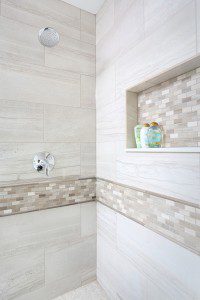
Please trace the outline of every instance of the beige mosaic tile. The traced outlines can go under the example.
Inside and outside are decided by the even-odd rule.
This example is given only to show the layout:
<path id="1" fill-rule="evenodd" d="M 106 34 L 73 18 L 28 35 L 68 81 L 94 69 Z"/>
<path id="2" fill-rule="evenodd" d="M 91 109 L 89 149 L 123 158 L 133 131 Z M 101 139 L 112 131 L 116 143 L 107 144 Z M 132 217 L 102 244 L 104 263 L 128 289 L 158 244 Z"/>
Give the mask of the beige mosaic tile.
<path id="1" fill-rule="evenodd" d="M 142 124 L 154 121 L 158 122 L 162 126 L 164 134 L 164 147 L 195 147 L 200 146 L 200 138 L 199 134 L 200 128 L 200 76 L 199 69 L 196 69 L 158 85 L 148 89 L 138 94 L 138 123 Z"/>
<path id="2" fill-rule="evenodd" d="M 136 190 L 132 188 L 115 183 L 99 179 L 97 179 L 96 191 L 97 201 L 98 201 L 112 208 L 130 218 L 138 222 L 162 235 L 187 248 L 200 255 L 200 209 L 186 204 L 177 202 L 174 200 L 168 199 L 164 197 L 153 195 L 149 193 Z"/>
<path id="3" fill-rule="evenodd" d="M 0 216 L 15 214 L 25 212 L 50 208 L 78 203 L 91 201 L 95 200 L 96 196 L 95 187 L 95 178 L 83 179 L 64 179 L 36 182 L 38 183 L 29 183 L 25 184 L 8 186 L 0 187 Z"/>

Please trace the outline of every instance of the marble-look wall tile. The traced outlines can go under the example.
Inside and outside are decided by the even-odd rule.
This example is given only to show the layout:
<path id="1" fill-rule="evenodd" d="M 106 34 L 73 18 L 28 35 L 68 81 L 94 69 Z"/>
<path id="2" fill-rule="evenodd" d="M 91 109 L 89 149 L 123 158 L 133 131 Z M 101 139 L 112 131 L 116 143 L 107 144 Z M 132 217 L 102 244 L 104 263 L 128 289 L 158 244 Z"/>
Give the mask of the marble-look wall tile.
<path id="1" fill-rule="evenodd" d="M 197 53 L 200 53 L 200 2 L 197 0 L 196 1 L 196 14 L 197 30 Z"/>
<path id="2" fill-rule="evenodd" d="M 95 208 L 96 206 L 95 202 L 87 212 L 85 204 L 82 210 L 81 205 L 77 205 L 30 213 L 12 216 L 4 218 L 0 218 L 0 237 L 1 241 L 0 260 L 1 269 L 0 276 L 0 299 L 32 300 L 36 299 L 41 300 L 45 299 L 49 300 L 75 288 L 80 287 L 86 280 L 90 281 L 96 278 L 96 236 L 94 224 L 96 213 Z M 82 233 L 85 237 L 80 237 Z M 89 230 L 93 227 L 93 231 Z"/>
<path id="3" fill-rule="evenodd" d="M 105 34 L 110 30 L 114 23 L 114 0 L 106 0 L 98 12 L 96 18 L 96 42 L 98 43 Z"/>
<path id="4" fill-rule="evenodd" d="M 81 176 L 84 177 L 95 177 L 96 175 L 96 144 L 94 143 L 81 143 Z"/>
<path id="5" fill-rule="evenodd" d="M 54 170 L 51 172 L 51 176 L 55 176 L 80 175 L 81 156 L 80 151 L 80 143 L 39 143 L 37 139 L 36 142 L 24 143 L 14 143 L 14 144 L 6 142 L 0 144 L 0 150 L 1 164 L 2 166 L 0 170 L 0 182 L 6 181 L 9 177 L 10 180 L 34 178 L 42 178 L 47 176 L 44 174 L 39 174 L 35 172 L 32 166 L 32 161 L 35 154 L 39 152 L 49 151 L 49 152 L 53 153 L 56 162 Z"/>
<path id="6" fill-rule="evenodd" d="M 78 8 L 58 0 L 50 0 L 52 1 L 45 0 L 37 4 L 35 1 L 28 1 L 22 0 L 18 1 L 14 0 L 2 0 L 2 15 L 10 19 L 33 26 L 38 30 L 46 26 L 55 27 L 59 32 L 76 39 L 80 39 L 80 9 Z"/>
<path id="7" fill-rule="evenodd" d="M 199 186 L 200 175 L 199 154 L 188 154 L 180 153 L 182 154 L 174 153 L 156 153 L 149 155 L 138 153 L 136 155 L 126 154 L 124 150 L 125 148 L 124 143 L 119 143 L 116 166 L 117 170 L 117 177 L 120 182 L 126 184 L 154 192 L 155 192 L 178 198 L 193 203 L 199 204 L 200 184 Z"/>
<path id="8" fill-rule="evenodd" d="M 0 251 L 0 264 L 1 268 L 0 277 L 0 299 L 17 299 L 18 296 L 29 293 L 30 290 L 34 291 L 44 286 L 45 282 L 44 257 L 44 247 L 33 246 L 29 245 L 30 246 L 8 249 L 4 252 Z M 3 243 L 1 240 L 1 246 Z"/>
<path id="9" fill-rule="evenodd" d="M 95 45 L 96 41 L 96 16 L 92 14 L 87 12 L 88 11 L 81 11 L 81 40 L 88 43 L 93 44 Z"/>
<path id="10" fill-rule="evenodd" d="M 87 75 L 95 75 L 95 50 L 94 45 L 91 45 L 87 44 L 87 46 L 91 47 L 93 52 L 93 54 L 81 53 L 81 51 L 71 51 L 67 48 L 61 48 L 61 46 L 49 49 L 50 48 L 45 48 L 45 65 L 49 67 L 56 68 Z"/>
<path id="11" fill-rule="evenodd" d="M 0 73 L 0 99 L 4 99 L 18 101 L 23 101 L 39 103 L 47 103 L 64 105 L 69 106 L 80 106 L 80 75 L 65 71 L 61 70 L 57 70 L 41 66 L 35 66 L 31 65 L 23 66 L 16 66 L 16 62 L 7 65 L 4 61 L 4 64 L 1 64 Z M 12 86 L 12 89 L 9 87 Z"/>
<path id="12" fill-rule="evenodd" d="M 88 203 L 81 204 L 81 236 L 83 237 L 90 236 L 96 234 L 96 203 Z"/>
<path id="13" fill-rule="evenodd" d="M 125 88 L 129 88 L 133 86 L 137 83 L 145 80 L 149 75 L 153 76 L 155 72 L 160 72 L 176 64 L 180 63 L 184 60 L 188 59 L 196 54 L 196 26 L 194 17 L 195 9 L 194 3 L 192 3 L 187 5 L 170 19 L 170 21 L 166 22 L 157 30 L 147 37 L 135 47 L 123 54 L 116 64 L 116 79 L 117 89 L 122 87 Z M 166 38 L 163 40 L 163 35 Z"/>
<path id="14" fill-rule="evenodd" d="M 96 107 L 95 100 L 95 77 L 89 76 L 81 75 L 81 107 L 90 108 L 94 108 Z"/>
<path id="15" fill-rule="evenodd" d="M 4 100 L 0 100 L 1 111 L 0 112 L 0 138 L 1 142 L 43 142 L 43 104 L 38 104 L 22 102 L 10 101 Z"/>
<path id="16" fill-rule="evenodd" d="M 55 141 L 58 142 L 95 142 L 95 109 L 87 109 L 67 107 L 64 107 L 52 105 L 50 106 L 45 106 L 45 116 L 44 114 L 45 122 L 45 128 L 44 132 L 45 136 L 45 141 L 51 142 Z"/>
<path id="17" fill-rule="evenodd" d="M 189 4 L 191 5 L 194 1 L 192 0 L 182 0 L 172 1 L 168 0 L 164 1 L 160 0 L 156 1 L 150 0 L 144 0 L 144 9 L 145 29 L 145 33 L 148 35 L 152 33 L 153 31 L 158 29 L 164 23 L 168 21 L 170 22 L 170 18 L 181 10 L 184 9 L 185 6 Z"/>
<path id="18" fill-rule="evenodd" d="M 187 300 L 192 299 L 198 299 L 200 292 L 198 281 L 200 275 L 199 266 L 199 257 L 185 249 L 162 237 L 129 219 L 98 203 L 97 214 L 97 234 L 98 238 L 97 245 L 97 278 L 111 299 L 183 299 Z M 113 215 L 116 220 L 116 225 L 113 229 L 112 223 L 105 218 L 105 215 Z M 116 240 L 111 239 L 107 232 L 112 232 L 116 236 Z M 188 269 L 194 276 L 188 276 Z"/>
<path id="19" fill-rule="evenodd" d="M 44 65 L 44 48 L 38 41 L 38 34 L 37 29 L 22 23 L 5 18 L 1 16 L 0 19 L 0 62 L 5 61 L 10 59 L 26 63 L 30 63 Z M 15 30 L 12 29 L 15 28 Z"/>
<path id="20" fill-rule="evenodd" d="M 101 142 L 103 143 L 97 141 L 97 175 L 98 177 L 107 179 L 114 180 L 116 179 L 116 144 L 113 140 L 113 142 Z"/>

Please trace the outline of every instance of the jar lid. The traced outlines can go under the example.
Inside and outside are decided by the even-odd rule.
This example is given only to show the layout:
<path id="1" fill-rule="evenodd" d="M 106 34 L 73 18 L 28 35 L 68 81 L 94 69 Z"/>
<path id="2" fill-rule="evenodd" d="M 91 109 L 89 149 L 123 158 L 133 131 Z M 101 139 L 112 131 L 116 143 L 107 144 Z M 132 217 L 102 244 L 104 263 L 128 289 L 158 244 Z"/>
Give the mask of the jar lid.
<path id="1" fill-rule="evenodd" d="M 145 123 L 144 122 L 143 127 L 149 127 L 151 126 L 147 123 Z"/>
<path id="2" fill-rule="evenodd" d="M 159 126 L 160 125 L 156 122 L 152 122 L 150 125 L 151 127 L 155 126 Z"/>

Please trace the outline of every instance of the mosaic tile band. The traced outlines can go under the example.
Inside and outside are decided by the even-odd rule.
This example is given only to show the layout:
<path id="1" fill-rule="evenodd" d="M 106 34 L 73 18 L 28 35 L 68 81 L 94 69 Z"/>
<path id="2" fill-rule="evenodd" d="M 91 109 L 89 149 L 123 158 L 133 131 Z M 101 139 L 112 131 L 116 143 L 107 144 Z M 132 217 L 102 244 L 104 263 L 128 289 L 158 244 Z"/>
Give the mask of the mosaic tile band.
<path id="1" fill-rule="evenodd" d="M 196 147 L 200 146 L 200 68 L 186 73 L 148 89 L 138 94 L 138 124 L 150 123 L 153 121 L 157 122 L 162 126 L 164 134 L 164 147 Z"/>
<path id="2" fill-rule="evenodd" d="M 125 186 L 105 180 L 97 179 L 96 190 L 97 201 L 121 213 L 127 217 L 145 226 L 150 229 L 195 253 L 200 255 L 200 208 L 189 205 L 162 197 L 156 196 L 149 193 L 136 190 L 130 187 Z"/>
<path id="3" fill-rule="evenodd" d="M 47 181 L 43 181 L 35 183 L 30 183 L 18 185 L 12 185 L 8 186 L 0 187 L 0 216 L 10 215 L 20 213 L 50 208 L 92 201 L 94 201 L 96 198 L 95 184 L 96 180 L 95 178 L 83 179 L 70 179 L 72 180 L 66 179 L 56 179 Z"/>

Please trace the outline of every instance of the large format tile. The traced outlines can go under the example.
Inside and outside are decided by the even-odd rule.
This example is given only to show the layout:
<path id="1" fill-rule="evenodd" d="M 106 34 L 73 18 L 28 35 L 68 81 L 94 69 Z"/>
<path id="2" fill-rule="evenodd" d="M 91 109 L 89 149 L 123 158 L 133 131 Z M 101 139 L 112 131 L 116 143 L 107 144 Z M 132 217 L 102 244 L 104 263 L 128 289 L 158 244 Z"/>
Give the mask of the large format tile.
<path id="1" fill-rule="evenodd" d="M 96 39 L 96 19 L 95 15 L 92 14 L 86 11 L 81 10 L 81 40 L 88 43 L 93 44 L 95 45 Z"/>
<path id="2" fill-rule="evenodd" d="M 1 129 L 0 134 L 0 138 L 1 142 L 39 142 L 43 141 L 43 104 L 38 104 L 22 102 L 8 101 L 4 100 L 0 100 L 1 111 L 0 112 L 0 125 Z"/>
<path id="3" fill-rule="evenodd" d="M 156 192 L 170 197 L 170 196 L 194 203 L 199 204 L 199 197 L 200 189 L 199 182 L 200 178 L 199 167 L 199 154 L 194 154 L 160 153 L 156 153 L 149 155 L 138 153 L 135 155 L 124 153 L 125 146 L 122 142 L 118 149 L 119 151 L 117 157 L 117 181 L 129 185 L 153 192 Z"/>
<path id="4" fill-rule="evenodd" d="M 95 77 L 89 76 L 81 75 L 81 107 L 91 108 L 95 108 Z"/>
<path id="5" fill-rule="evenodd" d="M 183 9 L 188 4 L 192 5 L 193 0 L 179 0 L 175 1 L 167 0 L 166 1 L 160 0 L 156 1 L 152 0 L 144 0 L 144 13 L 145 27 L 145 31 L 146 35 L 153 33 L 153 31 L 157 30 L 163 23 L 169 21 L 170 23 L 170 18 L 175 14 Z"/>
<path id="6" fill-rule="evenodd" d="M 112 27 L 114 24 L 114 0 L 106 0 L 98 12 L 96 18 L 96 42 L 98 43 Z"/>
<path id="7" fill-rule="evenodd" d="M 122 55 L 120 59 L 118 59 L 116 66 L 116 79 L 117 89 L 126 88 L 130 88 L 139 82 L 144 81 L 149 75 L 153 76 L 155 72 L 160 72 L 191 57 L 196 54 L 196 26 L 194 17 L 195 9 L 194 2 L 185 6 L 182 10 L 177 13 L 149 36 L 148 36 L 134 48 L 130 49 Z M 164 35 L 165 39 L 162 39 Z"/>
<path id="8" fill-rule="evenodd" d="M 76 39 L 80 39 L 80 10 L 76 7 L 63 2 L 58 0 L 45 0 L 41 2 L 30 1 L 22 0 L 18 1 L 14 0 L 2 0 L 2 15 L 10 19 L 33 26 L 38 30 L 45 26 L 49 26 L 55 28 L 58 32 L 66 35 Z"/>
<path id="9" fill-rule="evenodd" d="M 200 2 L 197 0 L 196 3 L 197 5 L 196 10 L 196 14 L 197 30 L 197 53 L 200 53 Z"/>
<path id="10" fill-rule="evenodd" d="M 95 270 L 96 266 L 96 238 L 95 236 L 80 241 L 68 244 L 62 242 L 50 247 L 46 248 L 45 253 L 45 272 L 46 274 L 45 278 L 45 282 L 48 284 L 57 280 L 67 277 L 75 275 L 81 278 L 85 274 L 93 269 Z"/>
<path id="11" fill-rule="evenodd" d="M 200 273 L 199 268 L 200 261 L 198 256 L 166 239 L 146 228 L 121 215 L 117 214 L 117 240 L 118 248 L 121 254 L 129 259 L 131 264 L 136 265 L 140 270 L 143 273 L 150 279 L 152 283 L 158 284 L 161 289 L 170 295 L 169 299 L 196 299 L 200 296 L 200 291 L 198 282 Z M 188 276 L 188 269 L 193 274 L 192 277 Z"/>
<path id="12" fill-rule="evenodd" d="M 94 143 L 81 143 L 81 176 L 84 177 L 95 177 L 96 175 L 96 144 Z"/>
<path id="13" fill-rule="evenodd" d="M 40 211 L 32 212 L 25 214 L 15 215 L 7 217 L 0 218 L 0 223 L 1 251 L 6 251 L 13 248 L 20 247 L 33 244 L 37 244 L 41 246 L 45 246 L 58 243 L 60 241 L 67 243 L 69 241 L 73 241 L 79 239 L 81 234 L 80 225 L 80 205 L 76 205 L 63 207 Z"/>
<path id="14" fill-rule="evenodd" d="M 100 177 L 105 179 L 109 179 L 115 181 L 116 177 L 116 144 L 114 141 L 110 142 L 98 142 L 98 139 L 97 141 L 97 177 Z"/>
<path id="15" fill-rule="evenodd" d="M 0 99 L 6 99 L 8 100 L 23 101 L 41 103 L 48 103 L 64 105 L 69 106 L 80 106 L 80 75 L 61 70 L 58 70 L 46 67 L 41 66 L 27 65 L 24 66 L 20 65 L 16 65 L 15 60 L 14 63 L 8 63 L 4 62 L 1 66 L 0 71 Z"/>
<path id="16" fill-rule="evenodd" d="M 81 236 L 84 237 L 96 234 L 96 202 L 91 202 L 93 203 L 85 203 L 81 204 Z"/>
<path id="17" fill-rule="evenodd" d="M 198 299 L 200 294 L 198 280 L 200 272 L 199 267 L 200 261 L 198 256 L 166 239 L 129 219 L 98 203 L 97 210 L 97 279 L 100 283 L 111 299 L 165 299 L 170 300 L 174 299 L 181 300 Z M 188 276 L 189 271 L 193 276 Z"/>
<path id="18" fill-rule="evenodd" d="M 44 249 L 39 247 L 27 246 L 27 247 L 12 249 L 8 249 L 4 252 L 0 252 L 0 264 L 1 268 L 0 277 L 0 299 L 15 299 L 21 295 L 26 294 L 30 291 L 38 290 L 43 286 L 45 282 L 44 269 Z"/>
<path id="19" fill-rule="evenodd" d="M 91 109 L 73 108 L 52 105 L 50 106 L 45 106 L 45 141 L 68 142 L 95 142 L 95 110 Z"/>
<path id="20" fill-rule="evenodd" d="M 45 64 L 46 66 L 69 71 L 81 74 L 90 75 L 95 75 L 95 45 L 85 44 L 85 50 L 89 51 L 91 53 L 85 53 L 82 51 L 84 44 L 84 42 L 80 42 L 83 46 L 76 50 L 71 50 L 68 46 L 62 47 L 62 43 L 56 47 L 52 48 L 45 48 Z"/>
<path id="21" fill-rule="evenodd" d="M 35 153 L 47 151 L 51 153 L 55 158 L 55 167 L 51 173 L 51 177 L 52 176 L 80 175 L 80 163 L 81 165 L 80 156 L 80 143 L 39 143 L 38 141 L 35 143 L 9 143 L 5 142 L 0 144 L 0 159 L 1 163 L 0 176 L 0 181 L 5 181 L 7 177 L 11 180 L 20 179 L 37 178 L 46 177 L 46 174 L 38 174 L 33 168 L 32 163 Z M 78 171 L 75 175 L 76 169 Z"/>
<path id="22" fill-rule="evenodd" d="M 37 29 L 22 23 L 15 21 L 2 17 L 0 17 L 0 61 L 3 61 L 11 59 L 21 62 L 31 63 L 44 65 L 44 47 L 38 42 Z"/>

